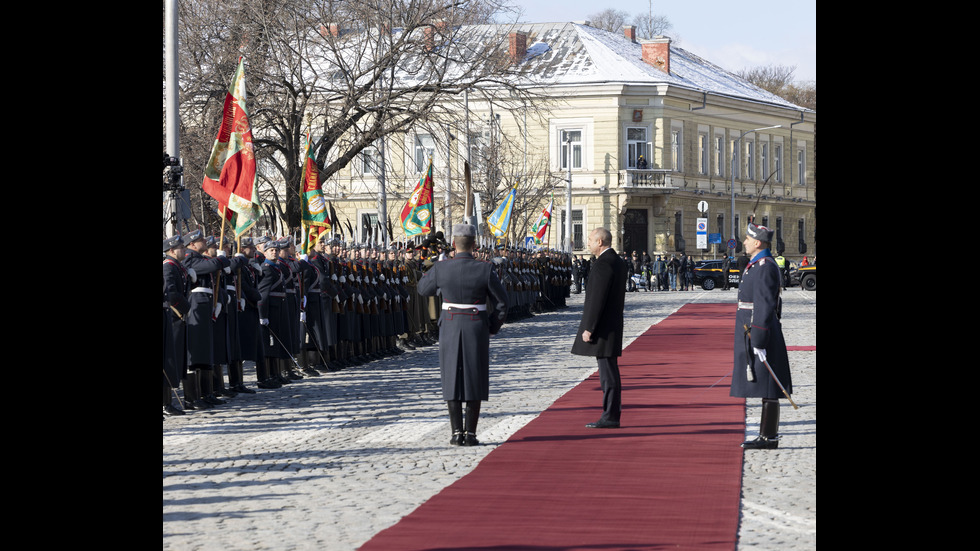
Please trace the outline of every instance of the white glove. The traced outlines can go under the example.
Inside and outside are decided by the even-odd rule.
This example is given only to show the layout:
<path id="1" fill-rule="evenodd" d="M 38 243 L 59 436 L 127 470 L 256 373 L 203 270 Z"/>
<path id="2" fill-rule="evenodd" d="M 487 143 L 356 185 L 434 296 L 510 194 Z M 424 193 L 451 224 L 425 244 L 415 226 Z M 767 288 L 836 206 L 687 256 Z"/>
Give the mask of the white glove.
<path id="1" fill-rule="evenodd" d="M 217 256 L 219 256 L 223 257 L 227 256 L 227 252 L 223 249 L 219 249 L 218 251 L 217 249 Z"/>
<path id="2" fill-rule="evenodd" d="M 219 302 L 218 304 L 217 302 L 214 312 L 214 317 L 217 318 L 220 314 L 222 308 L 222 304 Z"/>
<path id="3" fill-rule="evenodd" d="M 269 320 L 266 318 L 262 318 L 258 321 L 260 321 L 260 325 L 264 326 L 268 326 L 269 324 Z"/>
<path id="4" fill-rule="evenodd" d="M 196 283 L 197 279 L 197 275 L 195 270 L 191 268 L 188 268 L 187 271 L 191 280 L 191 281 Z"/>
<path id="5" fill-rule="evenodd" d="M 303 298 L 302 296 L 302 300 L 301 304 L 304 309 L 307 303 L 307 298 L 304 294 Z"/>
<path id="6" fill-rule="evenodd" d="M 306 321 L 306 316 L 305 312 L 300 311 L 300 321 L 303 323 L 307 322 Z"/>
<path id="7" fill-rule="evenodd" d="M 306 254 L 301 254 L 300 257 L 300 259 L 304 261 L 308 261 L 308 255 Z"/>
<path id="8" fill-rule="evenodd" d="M 766 353 L 765 349 L 757 348 L 753 348 L 755 355 L 759 357 L 759 359 L 763 362 L 765 362 L 766 358 Z"/>
<path id="9" fill-rule="evenodd" d="M 240 299 L 239 302 L 239 311 L 244 311 L 246 307 L 246 300 L 244 299 Z"/>

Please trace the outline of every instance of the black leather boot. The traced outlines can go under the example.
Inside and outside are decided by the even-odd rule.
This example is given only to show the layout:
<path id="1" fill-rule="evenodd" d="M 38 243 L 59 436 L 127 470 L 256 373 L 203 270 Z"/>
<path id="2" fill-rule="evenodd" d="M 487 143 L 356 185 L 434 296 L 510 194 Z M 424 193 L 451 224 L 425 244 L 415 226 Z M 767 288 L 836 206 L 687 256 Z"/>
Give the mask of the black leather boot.
<path id="1" fill-rule="evenodd" d="M 756 439 L 742 443 L 743 449 L 778 449 L 779 399 L 763 399 L 762 404 L 762 410 L 760 426 L 760 434 Z"/>
<path id="2" fill-rule="evenodd" d="M 477 400 L 466 401 L 465 424 L 465 433 L 462 445 L 467 446 L 476 446 L 480 444 L 476 437 L 475 433 L 478 423 L 481 406 L 481 401 Z"/>
<path id="3" fill-rule="evenodd" d="M 463 418 L 462 403 L 456 399 L 447 401 L 451 426 L 452 434 L 450 442 L 451 445 L 463 445 Z"/>

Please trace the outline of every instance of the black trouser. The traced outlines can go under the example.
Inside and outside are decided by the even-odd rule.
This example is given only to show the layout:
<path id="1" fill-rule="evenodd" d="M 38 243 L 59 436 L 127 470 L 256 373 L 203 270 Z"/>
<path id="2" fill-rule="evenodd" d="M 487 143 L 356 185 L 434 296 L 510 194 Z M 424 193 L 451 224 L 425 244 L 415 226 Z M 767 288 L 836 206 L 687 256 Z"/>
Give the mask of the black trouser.
<path id="1" fill-rule="evenodd" d="M 621 415 L 621 394 L 622 390 L 620 372 L 618 366 L 618 357 L 599 357 L 597 360 L 599 370 L 600 382 L 603 393 L 603 413 L 600 419 L 602 421 L 608 421 L 619 422 Z"/>

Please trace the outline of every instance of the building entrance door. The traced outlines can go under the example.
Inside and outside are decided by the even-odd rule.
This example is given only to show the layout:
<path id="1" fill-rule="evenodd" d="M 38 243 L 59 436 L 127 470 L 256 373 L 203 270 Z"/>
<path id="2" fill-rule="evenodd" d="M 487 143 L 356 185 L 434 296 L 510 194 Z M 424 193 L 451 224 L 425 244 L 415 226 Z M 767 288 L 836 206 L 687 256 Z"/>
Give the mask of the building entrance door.
<path id="1" fill-rule="evenodd" d="M 623 242 L 624 252 L 631 254 L 635 251 L 641 256 L 644 251 L 648 252 L 648 213 L 646 209 L 627 209 L 624 219 L 624 227 Z"/>

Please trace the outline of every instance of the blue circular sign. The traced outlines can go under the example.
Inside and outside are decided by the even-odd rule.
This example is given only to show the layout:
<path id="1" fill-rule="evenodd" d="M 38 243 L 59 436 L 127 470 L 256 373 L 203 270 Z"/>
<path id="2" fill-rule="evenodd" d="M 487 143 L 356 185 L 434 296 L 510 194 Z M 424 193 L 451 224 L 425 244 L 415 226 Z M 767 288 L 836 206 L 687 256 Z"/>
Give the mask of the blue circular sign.
<path id="1" fill-rule="evenodd" d="M 731 249 L 735 249 L 736 247 L 736 242 L 733 238 L 728 241 L 727 248 Z"/>

